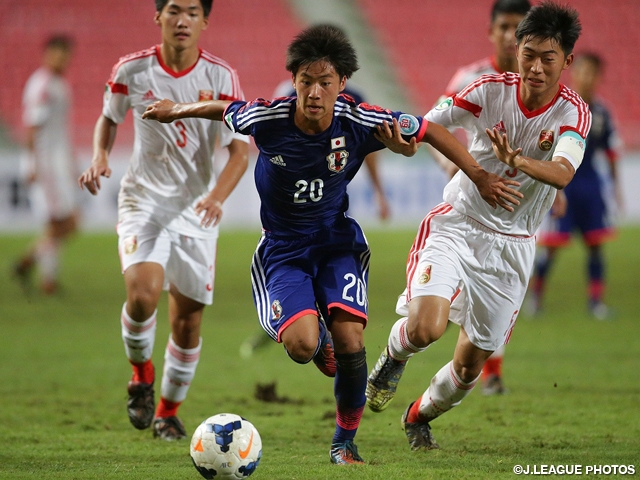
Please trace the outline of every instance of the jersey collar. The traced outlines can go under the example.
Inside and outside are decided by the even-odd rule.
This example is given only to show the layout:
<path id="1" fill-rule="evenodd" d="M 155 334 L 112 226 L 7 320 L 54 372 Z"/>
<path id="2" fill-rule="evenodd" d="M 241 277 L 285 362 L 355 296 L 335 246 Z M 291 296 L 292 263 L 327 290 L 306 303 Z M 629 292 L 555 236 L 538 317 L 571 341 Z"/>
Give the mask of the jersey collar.
<path id="1" fill-rule="evenodd" d="M 161 46 L 156 44 L 155 50 L 156 56 L 161 67 L 166 73 L 175 78 L 183 77 L 192 71 L 198 63 L 200 58 L 202 54 L 202 51 L 199 47 L 198 52 L 199 50 L 198 58 L 194 64 L 186 69 L 179 72 L 176 72 L 170 69 L 164 62 L 161 53 Z"/>

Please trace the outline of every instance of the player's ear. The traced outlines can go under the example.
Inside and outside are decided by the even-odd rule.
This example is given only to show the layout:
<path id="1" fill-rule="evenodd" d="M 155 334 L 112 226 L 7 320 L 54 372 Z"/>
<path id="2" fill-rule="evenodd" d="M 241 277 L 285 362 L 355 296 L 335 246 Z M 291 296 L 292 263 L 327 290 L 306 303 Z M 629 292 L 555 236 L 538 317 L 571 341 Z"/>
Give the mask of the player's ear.
<path id="1" fill-rule="evenodd" d="M 347 80 L 347 77 L 345 76 L 344 75 L 341 79 L 340 83 L 340 87 L 339 91 L 341 92 L 345 89 Z"/>
<path id="2" fill-rule="evenodd" d="M 157 11 L 156 12 L 154 17 L 154 21 L 157 26 L 161 26 L 160 19 L 161 12 Z"/>
<path id="3" fill-rule="evenodd" d="M 563 69 L 564 70 L 565 70 L 571 66 L 574 60 L 574 56 L 573 52 L 569 54 L 565 57 L 565 59 Z"/>
<path id="4" fill-rule="evenodd" d="M 209 22 L 208 17 L 204 17 L 203 21 L 203 25 L 202 30 L 206 30 L 208 26 Z"/>

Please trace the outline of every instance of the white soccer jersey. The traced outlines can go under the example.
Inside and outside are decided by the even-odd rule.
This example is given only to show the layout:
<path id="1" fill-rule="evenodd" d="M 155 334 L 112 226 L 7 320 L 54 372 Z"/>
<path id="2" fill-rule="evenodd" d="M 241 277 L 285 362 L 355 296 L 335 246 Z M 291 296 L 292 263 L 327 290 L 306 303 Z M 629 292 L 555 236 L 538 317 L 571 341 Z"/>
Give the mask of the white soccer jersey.
<path id="1" fill-rule="evenodd" d="M 498 74 L 503 73 L 498 67 L 493 57 L 488 57 L 458 69 L 450 81 L 446 88 L 444 98 L 452 96 L 458 93 L 467 86 L 484 74 Z"/>
<path id="2" fill-rule="evenodd" d="M 117 123 L 122 123 L 128 110 L 133 109 L 135 136 L 133 152 L 128 170 L 122 180 L 119 198 L 119 222 L 125 219 L 127 215 L 143 211 L 151 215 L 164 226 L 188 236 L 204 238 L 216 235 L 217 228 L 203 229 L 194 210 L 194 205 L 214 187 L 213 155 L 217 139 L 221 147 L 228 146 L 234 138 L 248 142 L 247 136 L 232 133 L 219 122 L 193 118 L 185 119 L 168 124 L 142 119 L 141 115 L 151 103 L 164 98 L 177 102 L 193 102 L 201 100 L 242 100 L 243 94 L 235 70 L 218 57 L 201 50 L 199 58 L 194 66 L 182 72 L 173 72 L 162 62 L 159 45 L 121 58 L 114 67 L 105 93 L 103 115 Z"/>
<path id="3" fill-rule="evenodd" d="M 469 148 L 470 153 L 485 170 L 521 183 L 519 190 L 525 195 L 513 213 L 498 207 L 494 209 L 483 200 L 473 182 L 460 170 L 444 189 L 444 200 L 460 212 L 499 232 L 512 235 L 532 236 L 555 199 L 556 189 L 532 178 L 516 169 L 511 169 L 496 158 L 492 148 L 492 143 L 484 129 L 495 129 L 506 134 L 512 149 L 521 148 L 524 156 L 540 160 L 551 160 L 559 137 L 566 132 L 573 132 L 581 137 L 583 146 L 591 124 L 591 116 L 588 105 L 574 92 L 562 84 L 554 99 L 546 106 L 531 112 L 522 104 L 519 94 L 520 74 L 506 73 L 499 75 L 484 75 L 456 95 L 445 100 L 429 112 L 426 117 L 430 121 L 449 127 L 456 126 L 465 128 L 473 138 Z"/>
<path id="4" fill-rule="evenodd" d="M 37 127 L 35 138 L 35 158 L 38 183 L 42 188 L 50 216 L 60 218 L 67 216 L 75 209 L 75 180 L 77 176 L 71 142 L 69 124 L 69 115 L 71 104 L 71 96 L 69 84 L 64 77 L 55 74 L 45 67 L 41 67 L 33 73 L 26 83 L 23 94 L 23 124 L 28 127 Z"/>

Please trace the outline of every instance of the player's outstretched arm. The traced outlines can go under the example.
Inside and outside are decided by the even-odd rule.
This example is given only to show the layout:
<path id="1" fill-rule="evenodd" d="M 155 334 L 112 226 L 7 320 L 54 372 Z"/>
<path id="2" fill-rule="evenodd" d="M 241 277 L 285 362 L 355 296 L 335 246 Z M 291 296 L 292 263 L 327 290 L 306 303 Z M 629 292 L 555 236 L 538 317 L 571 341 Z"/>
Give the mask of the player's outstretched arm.
<path id="1" fill-rule="evenodd" d="M 522 148 L 513 150 L 509 144 L 506 134 L 502 134 L 495 129 L 486 129 L 486 132 L 492 142 L 492 146 L 497 158 L 508 166 L 518 169 L 532 178 L 539 181 L 559 189 L 566 187 L 573 177 L 575 169 L 567 159 L 561 156 L 554 156 L 551 161 L 546 161 L 538 160 L 521 155 Z"/>
<path id="2" fill-rule="evenodd" d="M 148 106 L 142 116 L 143 119 L 147 119 L 156 120 L 162 123 L 170 123 L 178 119 L 187 118 L 202 118 L 221 121 L 226 107 L 231 103 L 230 101 L 214 100 L 190 103 L 176 103 L 167 99 L 163 99 Z"/>
<path id="3" fill-rule="evenodd" d="M 85 186 L 91 194 L 96 195 L 101 187 L 100 177 L 110 178 L 111 170 L 108 163 L 108 156 L 115 140 L 117 129 L 117 124 L 102 114 L 96 123 L 94 130 L 93 143 L 93 156 L 91 166 L 78 178 L 78 184 L 82 190 Z"/>

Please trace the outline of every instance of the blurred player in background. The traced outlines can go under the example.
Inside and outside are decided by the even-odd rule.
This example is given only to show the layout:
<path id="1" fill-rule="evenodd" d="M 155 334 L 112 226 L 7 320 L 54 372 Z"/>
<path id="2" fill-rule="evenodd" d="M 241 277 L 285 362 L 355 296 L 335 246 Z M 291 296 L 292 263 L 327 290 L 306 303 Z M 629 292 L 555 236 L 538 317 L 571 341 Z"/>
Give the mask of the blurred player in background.
<path id="1" fill-rule="evenodd" d="M 303 364 L 313 360 L 325 375 L 335 377 L 336 427 L 330 450 L 330 460 L 336 464 L 363 463 L 354 441 L 364 407 L 367 372 L 363 333 L 367 320 L 367 284 L 370 252 L 362 230 L 355 220 L 346 215 L 348 204 L 347 186 L 369 153 L 385 148 L 376 136 L 384 122 L 393 123 L 395 133 L 415 146 L 417 141 L 430 141 L 464 170 L 474 181 L 488 203 L 504 205 L 512 198 L 502 178 L 482 170 L 459 142 L 444 128 L 414 116 L 354 102 L 350 97 L 341 95 L 348 79 L 358 68 L 356 52 L 339 28 L 324 25 L 309 28 L 298 35 L 288 47 L 286 68 L 293 75 L 297 96 L 247 102 L 209 102 L 178 104 L 165 100 L 150 106 L 142 117 L 166 122 L 194 116 L 223 121 L 233 131 L 252 135 L 260 152 L 255 169 L 255 181 L 260 198 L 263 232 L 252 262 L 252 283 L 260 324 L 273 340 L 283 343 L 288 354 L 295 362 Z"/>
<path id="2" fill-rule="evenodd" d="M 446 99 L 427 114 L 426 119 L 450 127 L 463 127 L 474 136 L 469 151 L 486 170 L 518 180 L 524 199 L 511 211 L 488 208 L 463 172 L 458 172 L 444 189 L 444 202 L 436 207 L 424 218 L 409 256 L 407 267 L 407 288 L 398 301 L 397 313 L 404 316 L 392 327 L 387 345 L 368 378 L 366 394 L 369 407 L 376 412 L 384 410 L 393 397 L 407 362 L 414 354 L 423 351 L 443 335 L 449 320 L 461 326 L 452 360 L 436 373 L 426 391 L 406 408 L 401 421 L 412 450 L 439 448 L 431 432 L 430 422 L 460 403 L 473 389 L 487 360 L 494 351 L 509 341 L 525 294 L 535 255 L 535 232 L 552 204 L 557 191 L 570 182 L 584 155 L 584 144 L 591 122 L 588 106 L 577 94 L 559 83 L 561 74 L 573 61 L 572 50 L 581 30 L 576 10 L 545 1 L 529 11 L 516 30 L 519 73 L 484 75 L 455 95 Z M 405 141 L 407 154 L 416 151 Z"/>
<path id="3" fill-rule="evenodd" d="M 481 76 L 485 74 L 500 74 L 506 72 L 518 72 L 518 64 L 516 54 L 515 32 L 519 23 L 531 7 L 529 0 L 496 0 L 492 6 L 490 19 L 489 38 L 494 47 L 493 55 L 458 69 L 448 84 L 444 95 L 438 100 L 438 104 L 447 98 L 458 93 Z M 502 366 L 505 349 L 504 345 L 497 349 L 485 364 L 482 372 L 483 392 L 486 395 L 501 394 L 505 392 L 502 374 Z M 456 166 L 431 149 L 433 157 L 451 178 L 458 171 Z"/>
<path id="4" fill-rule="evenodd" d="M 118 125 L 124 121 L 127 111 L 132 110 L 135 132 L 134 149 L 129 168 L 122 180 L 118 201 L 118 246 L 127 294 L 121 315 L 122 335 L 127 356 L 133 367 L 133 376 L 128 385 L 128 412 L 131 423 L 138 429 L 146 429 L 153 423 L 154 436 L 167 440 L 185 438 L 185 429 L 176 411 L 186 397 L 198 363 L 202 344 L 200 333 L 204 306 L 212 304 L 218 227 L 223 212 L 222 205 L 244 173 L 248 164 L 248 141 L 243 135 L 233 134 L 219 122 L 191 119 L 169 125 L 142 121 L 141 116 L 147 106 L 160 98 L 171 98 L 177 101 L 193 101 L 213 99 L 242 99 L 243 95 L 236 73 L 226 62 L 198 47 L 199 36 L 207 27 L 213 0 L 156 0 L 155 22 L 161 29 L 162 41 L 161 45 L 122 57 L 114 68 L 105 93 L 103 111 L 95 126 L 93 163 L 79 179 L 79 183 L 95 195 L 100 188 L 100 176 L 110 177 L 108 158 Z M 163 289 L 168 290 L 171 333 L 165 351 L 160 400 L 154 414 L 154 367 L 151 360 L 155 337 L 157 306 Z M 214 147 L 217 141 L 230 152 L 229 159 L 218 178 L 214 179 L 213 162 Z"/>
<path id="5" fill-rule="evenodd" d="M 552 222 L 551 228 L 540 233 L 539 243 L 543 248 L 539 251 L 532 286 L 534 313 L 538 312 L 541 308 L 547 277 L 555 259 L 558 249 L 568 245 L 573 231 L 579 231 L 588 250 L 587 262 L 588 284 L 588 308 L 593 317 L 600 320 L 610 319 L 611 311 L 602 300 L 605 288 L 605 263 L 602 245 L 613 237 L 615 233 L 611 220 L 609 187 L 613 187 L 613 192 L 618 208 L 622 208 L 622 199 L 618 181 L 617 166 L 620 145 L 610 112 L 596 94 L 602 71 L 602 60 L 598 55 L 591 53 L 584 53 L 577 56 L 570 71 L 572 88 L 588 103 L 593 117 L 591 130 L 587 139 L 587 145 L 583 162 L 572 181 L 565 189 L 568 204 L 566 215 Z M 598 155 L 606 156 L 608 167 L 604 178 L 597 167 Z"/>
<path id="6" fill-rule="evenodd" d="M 46 41 L 42 66 L 31 75 L 26 84 L 23 95 L 23 120 L 26 130 L 24 168 L 27 182 L 31 187 L 31 197 L 36 213 L 47 217 L 45 232 L 24 254 L 14 266 L 14 273 L 28 291 L 31 287 L 31 278 L 35 265 L 39 269 L 41 290 L 46 294 L 54 294 L 58 289 L 60 248 L 65 240 L 77 230 L 79 211 L 75 183 L 78 172 L 73 152 L 69 125 L 72 96 L 70 85 L 64 76 L 70 62 L 72 51 L 72 40 L 67 36 L 57 35 Z"/>

